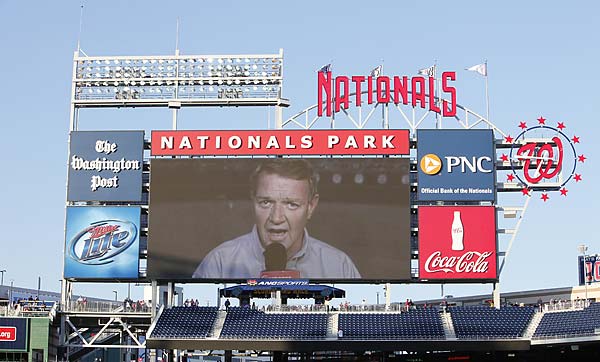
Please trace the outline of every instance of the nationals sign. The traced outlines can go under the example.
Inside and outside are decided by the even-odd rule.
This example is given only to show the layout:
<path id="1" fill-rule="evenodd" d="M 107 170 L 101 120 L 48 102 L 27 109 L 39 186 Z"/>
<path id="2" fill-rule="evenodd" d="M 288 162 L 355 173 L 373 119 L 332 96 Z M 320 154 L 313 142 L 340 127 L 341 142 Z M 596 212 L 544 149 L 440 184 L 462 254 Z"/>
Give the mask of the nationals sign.
<path id="1" fill-rule="evenodd" d="M 496 217 L 494 206 L 420 206 L 418 210 L 419 240 L 419 279 L 497 279 L 497 270 Z"/>
<path id="2" fill-rule="evenodd" d="M 409 155 L 409 130 L 286 130 L 204 131 L 183 130 L 175 131 L 152 131 L 152 148 L 151 152 L 152 156 L 203 155 Z"/>

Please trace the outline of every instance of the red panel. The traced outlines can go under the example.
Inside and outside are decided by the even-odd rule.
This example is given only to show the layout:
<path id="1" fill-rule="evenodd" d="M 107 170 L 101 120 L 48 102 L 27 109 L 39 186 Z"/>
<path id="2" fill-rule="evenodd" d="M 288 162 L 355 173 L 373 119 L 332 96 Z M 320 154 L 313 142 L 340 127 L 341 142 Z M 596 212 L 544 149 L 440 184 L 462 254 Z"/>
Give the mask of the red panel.
<path id="1" fill-rule="evenodd" d="M 409 130 L 266 130 L 205 131 L 179 130 L 177 131 L 152 131 L 152 148 L 151 152 L 152 156 L 201 155 L 409 155 Z"/>
<path id="2" fill-rule="evenodd" d="M 496 228 L 495 207 L 491 206 L 421 206 L 418 208 L 419 224 L 419 279 L 497 279 Z"/>
<path id="3" fill-rule="evenodd" d="M 0 327 L 0 341 L 16 341 L 16 327 Z"/>

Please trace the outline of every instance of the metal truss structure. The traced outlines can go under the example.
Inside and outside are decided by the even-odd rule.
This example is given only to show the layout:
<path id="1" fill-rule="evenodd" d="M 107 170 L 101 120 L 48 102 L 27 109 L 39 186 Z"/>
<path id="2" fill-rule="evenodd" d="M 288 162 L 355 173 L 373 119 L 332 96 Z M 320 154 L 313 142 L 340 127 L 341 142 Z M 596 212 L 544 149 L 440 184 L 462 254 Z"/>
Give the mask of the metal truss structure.
<path id="1" fill-rule="evenodd" d="M 290 104 L 282 97 L 283 75 L 283 49 L 275 54 L 201 55 L 180 55 L 178 50 L 175 55 L 159 56 L 88 56 L 80 51 L 75 52 L 73 62 L 69 131 L 77 131 L 79 127 L 79 111 L 83 108 L 136 108 L 159 107 L 171 109 L 173 114 L 172 123 L 173 129 L 177 129 L 178 110 L 187 107 L 221 107 L 226 106 L 275 107 L 278 119 L 282 119 L 282 109 Z M 118 304 L 104 308 L 93 308 L 73 305 L 72 294 L 72 281 L 63 280 L 62 287 L 61 335 L 60 344 L 70 350 L 68 354 L 93 348 L 146 349 L 145 339 L 139 337 L 146 334 L 153 316 L 152 311 L 142 312 L 131 312 Z M 157 295 L 157 283 L 153 282 L 153 295 Z M 147 211 L 147 200 L 141 207 Z M 143 236 L 147 235 L 147 227 L 142 230 Z M 169 305 L 173 295 L 170 287 Z M 118 343 L 112 343 L 114 338 L 118 338 Z"/>
<path id="2" fill-rule="evenodd" d="M 167 107 L 173 109 L 173 129 L 177 128 L 177 110 L 182 107 L 215 106 L 275 106 L 280 115 L 281 107 L 287 107 L 290 103 L 281 97 L 283 82 L 283 49 L 276 54 L 200 55 L 180 55 L 178 50 L 175 55 L 161 56 L 103 56 L 93 57 L 81 55 L 78 51 L 74 53 L 72 80 L 70 130 L 77 130 L 78 110 L 84 108 L 159 107 Z"/>

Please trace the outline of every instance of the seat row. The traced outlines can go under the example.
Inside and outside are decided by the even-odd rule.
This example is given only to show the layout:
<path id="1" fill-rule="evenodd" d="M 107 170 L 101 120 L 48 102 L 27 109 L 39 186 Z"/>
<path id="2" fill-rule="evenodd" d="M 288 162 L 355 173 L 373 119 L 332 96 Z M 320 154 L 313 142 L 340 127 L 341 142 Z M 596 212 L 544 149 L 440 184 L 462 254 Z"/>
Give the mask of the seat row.
<path id="1" fill-rule="evenodd" d="M 582 310 L 571 311 L 551 312 L 545 313 L 536 330 L 533 336 L 534 338 L 553 337 L 595 335 L 600 329 L 600 303 L 593 303 Z"/>
<path id="2" fill-rule="evenodd" d="M 245 338 L 271 338 L 321 339 L 327 337 L 329 316 L 325 313 L 268 313 L 247 308 L 229 308 L 219 337 L 224 339 Z M 339 339 L 445 339 L 445 333 L 440 313 L 434 309 L 425 311 L 412 311 L 401 313 L 339 313 L 337 329 L 341 331 Z M 460 339 L 485 338 L 522 338 L 535 312 L 534 307 L 505 307 L 499 310 L 487 307 L 449 307 L 449 311 L 456 336 Z M 217 307 L 174 307 L 163 311 L 152 333 L 151 338 L 206 338 L 211 332 L 218 314 Z M 534 339 L 555 336 L 591 335 L 600 331 L 600 303 L 594 303 L 584 310 L 574 311 L 547 312 L 542 319 L 534 334 Z"/>

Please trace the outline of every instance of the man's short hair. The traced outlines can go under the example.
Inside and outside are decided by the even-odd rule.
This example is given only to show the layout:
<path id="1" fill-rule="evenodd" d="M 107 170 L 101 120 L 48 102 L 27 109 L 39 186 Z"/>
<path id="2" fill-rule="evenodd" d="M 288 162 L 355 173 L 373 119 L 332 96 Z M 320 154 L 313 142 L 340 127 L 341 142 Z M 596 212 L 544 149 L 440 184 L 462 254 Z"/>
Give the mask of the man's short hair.
<path id="1" fill-rule="evenodd" d="M 251 191 L 251 196 L 254 197 L 256 192 L 258 181 L 260 174 L 272 174 L 296 180 L 307 180 L 309 184 L 309 198 L 314 197 L 318 192 L 317 188 L 318 176 L 314 170 L 311 163 L 306 160 L 298 158 L 273 158 L 260 163 L 251 175 L 250 179 Z"/>

